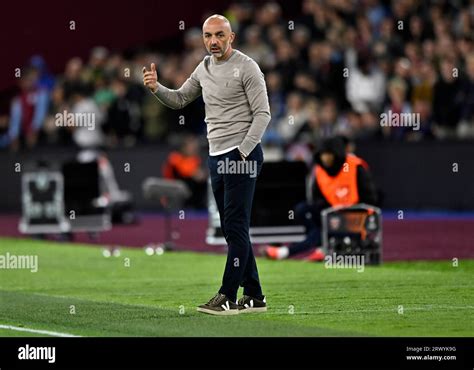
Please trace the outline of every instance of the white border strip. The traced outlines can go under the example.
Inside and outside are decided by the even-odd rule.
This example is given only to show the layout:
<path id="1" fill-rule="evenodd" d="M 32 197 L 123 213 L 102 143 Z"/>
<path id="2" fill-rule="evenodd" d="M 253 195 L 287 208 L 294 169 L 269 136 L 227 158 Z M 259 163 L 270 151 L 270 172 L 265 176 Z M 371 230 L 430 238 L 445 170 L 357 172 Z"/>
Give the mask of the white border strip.
<path id="1" fill-rule="evenodd" d="M 0 325 L 0 329 L 14 330 L 18 331 L 27 332 L 38 334 L 43 334 L 51 336 L 62 337 L 81 337 L 79 336 L 66 333 L 54 332 L 53 331 L 39 330 L 26 328 L 7 325 Z"/>

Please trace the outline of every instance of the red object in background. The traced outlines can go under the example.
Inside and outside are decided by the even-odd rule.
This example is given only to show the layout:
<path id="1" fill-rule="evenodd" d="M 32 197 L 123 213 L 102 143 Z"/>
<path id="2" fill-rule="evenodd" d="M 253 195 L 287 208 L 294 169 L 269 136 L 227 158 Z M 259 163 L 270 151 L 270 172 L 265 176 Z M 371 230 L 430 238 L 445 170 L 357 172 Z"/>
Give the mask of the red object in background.
<path id="1" fill-rule="evenodd" d="M 33 130 L 33 122 L 32 122 L 35 109 L 37 90 L 31 91 L 23 91 L 19 96 L 21 104 L 21 111 L 22 109 L 21 118 L 21 128 L 23 135 L 28 136 Z"/>
<path id="2" fill-rule="evenodd" d="M 168 179 L 177 179 L 190 178 L 194 176 L 199 169 L 201 164 L 201 159 L 197 156 L 186 156 L 180 153 L 175 151 L 176 152 L 171 152 L 167 160 L 163 166 L 163 176 Z"/>

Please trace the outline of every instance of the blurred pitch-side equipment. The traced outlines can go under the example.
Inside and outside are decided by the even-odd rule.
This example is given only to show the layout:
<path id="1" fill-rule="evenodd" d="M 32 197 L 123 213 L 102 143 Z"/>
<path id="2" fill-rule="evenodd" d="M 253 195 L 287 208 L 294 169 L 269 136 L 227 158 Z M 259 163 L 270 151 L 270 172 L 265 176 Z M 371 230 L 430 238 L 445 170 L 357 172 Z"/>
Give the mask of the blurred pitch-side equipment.
<path id="1" fill-rule="evenodd" d="M 165 212 L 165 223 L 164 227 L 165 233 L 165 241 L 157 245 L 157 249 L 161 248 L 164 250 L 171 250 L 175 248 L 174 235 L 180 234 L 177 230 L 173 230 L 172 219 L 173 212 L 182 209 L 185 201 L 191 196 L 191 192 L 188 186 L 182 180 L 172 180 L 160 178 L 150 177 L 143 182 L 142 187 L 143 194 L 146 199 L 157 202 Z"/>
<path id="2" fill-rule="evenodd" d="M 69 220 L 65 217 L 64 208 L 64 182 L 62 173 L 58 171 L 52 171 L 46 168 L 38 168 L 37 170 L 23 173 L 22 178 L 22 217 L 19 223 L 19 232 L 27 234 L 60 233 L 70 232 L 71 227 Z"/>
<path id="3" fill-rule="evenodd" d="M 131 195 L 127 192 L 119 189 L 111 164 L 104 153 L 87 150 L 79 153 L 75 159 L 62 163 L 61 172 L 50 170 L 47 164 L 42 163 L 37 169 L 25 172 L 22 177 L 22 218 L 19 224 L 19 230 L 23 233 L 37 234 L 58 233 L 70 235 L 74 232 L 88 232 L 92 236 L 97 232 L 109 230 L 112 226 L 112 222 L 131 223 L 134 219 Z"/>
<path id="4" fill-rule="evenodd" d="M 89 231 L 93 232 L 109 230 L 113 223 L 131 223 L 136 219 L 133 210 L 132 197 L 130 193 L 119 188 L 113 169 L 106 155 L 100 152 L 91 150 L 84 150 L 79 153 L 76 159 L 63 164 L 63 172 L 65 184 L 65 198 L 66 214 L 70 218 L 73 231 Z"/>
<path id="5" fill-rule="evenodd" d="M 308 169 L 305 163 L 300 161 L 276 161 L 274 162 L 265 162 L 257 181 L 253 203 L 250 230 L 250 235 L 252 243 L 286 243 L 300 241 L 305 238 L 305 226 L 298 223 L 295 219 L 293 210 L 295 205 L 306 200 L 306 186 Z M 208 205 L 209 217 L 206 242 L 212 245 L 225 245 L 226 243 L 221 227 L 219 214 L 209 180 L 208 191 Z"/>
<path id="6" fill-rule="evenodd" d="M 65 201 L 65 210 L 71 223 L 71 231 L 82 232 L 97 232 L 109 230 L 112 224 L 108 198 L 101 193 L 99 177 L 99 166 L 98 161 L 94 160 L 88 161 L 80 161 L 75 160 L 64 163 L 62 168 L 65 181 L 65 187 L 64 191 Z"/>
<path id="7" fill-rule="evenodd" d="M 358 255 L 365 256 L 365 264 L 377 265 L 382 263 L 383 256 L 382 253 L 383 248 L 382 243 L 382 217 L 381 210 L 377 207 L 361 203 L 348 207 L 334 207 L 328 208 L 322 211 L 322 233 L 323 247 L 326 255 Z"/>

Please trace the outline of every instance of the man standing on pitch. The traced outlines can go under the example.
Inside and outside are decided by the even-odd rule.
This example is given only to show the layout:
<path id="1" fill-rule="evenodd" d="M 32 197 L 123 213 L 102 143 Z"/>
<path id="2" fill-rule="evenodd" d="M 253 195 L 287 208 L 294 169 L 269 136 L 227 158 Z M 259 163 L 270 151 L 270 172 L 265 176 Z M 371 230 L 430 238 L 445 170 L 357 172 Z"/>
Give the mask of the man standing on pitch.
<path id="1" fill-rule="evenodd" d="M 151 71 L 143 70 L 144 85 L 148 87 L 161 103 L 173 109 L 181 109 L 202 94 L 205 105 L 207 133 L 209 144 L 209 164 L 212 188 L 220 215 L 221 225 L 228 247 L 227 259 L 221 287 L 218 292 L 209 302 L 198 307 L 198 311 L 218 315 L 229 315 L 241 312 L 259 312 L 266 311 L 266 302 L 261 289 L 256 263 L 249 236 L 250 216 L 256 181 L 255 173 L 236 173 L 222 165 L 234 162 L 235 168 L 257 168 L 257 175 L 260 171 L 264 160 L 260 141 L 270 120 L 270 112 L 264 76 L 255 61 L 239 51 L 232 48 L 232 43 L 235 37 L 228 20 L 220 15 L 213 15 L 203 23 L 203 36 L 206 49 L 212 55 L 206 56 L 183 85 L 178 90 L 171 90 L 158 83 L 155 64 L 151 63 Z M 237 303 L 237 292 L 240 286 L 244 287 L 243 296 Z M 242 166 L 242 161 L 254 161 L 254 166 Z"/>

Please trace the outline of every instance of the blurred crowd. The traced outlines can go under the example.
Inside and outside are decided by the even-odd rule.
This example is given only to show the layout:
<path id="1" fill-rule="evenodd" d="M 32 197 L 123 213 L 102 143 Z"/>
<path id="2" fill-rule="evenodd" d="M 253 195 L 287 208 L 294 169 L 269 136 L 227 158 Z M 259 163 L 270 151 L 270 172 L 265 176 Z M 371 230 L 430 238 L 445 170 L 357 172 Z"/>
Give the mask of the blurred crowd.
<path id="1" fill-rule="evenodd" d="M 289 151 L 301 143 L 314 143 L 319 139 L 335 135 L 361 140 L 386 140 L 467 139 L 474 137 L 474 1 L 370 0 L 303 0 L 296 16 L 285 16 L 280 2 L 236 2 L 231 4 L 223 15 L 228 17 L 237 36 L 233 46 L 256 60 L 265 74 L 271 107 L 272 119 L 263 140 L 264 145 L 283 148 Z M 88 59 L 73 58 L 67 62 L 62 75 L 52 75 L 40 55 L 32 57 L 19 82 L 19 93 L 12 99 L 9 115 L 0 115 L 0 148 L 31 148 L 37 145 L 76 145 L 80 147 L 130 147 L 143 142 L 168 142 L 184 132 L 205 139 L 204 107 L 201 101 L 194 102 L 181 111 L 172 111 L 162 106 L 142 85 L 142 67 L 154 62 L 158 65 L 159 81 L 170 88 L 179 88 L 206 54 L 200 27 L 183 32 L 183 48 L 178 52 L 139 51 L 128 57 L 99 46 L 93 49 Z M 76 122 L 82 113 L 94 113 L 94 129 Z M 396 115 L 407 114 L 419 124 L 417 128 L 401 125 Z M 383 114 L 388 114 L 388 124 L 381 124 Z"/>

